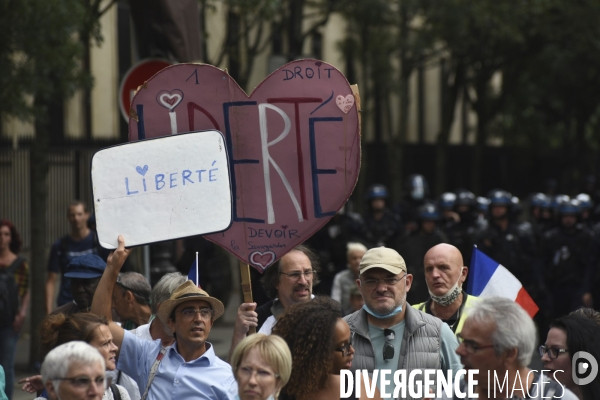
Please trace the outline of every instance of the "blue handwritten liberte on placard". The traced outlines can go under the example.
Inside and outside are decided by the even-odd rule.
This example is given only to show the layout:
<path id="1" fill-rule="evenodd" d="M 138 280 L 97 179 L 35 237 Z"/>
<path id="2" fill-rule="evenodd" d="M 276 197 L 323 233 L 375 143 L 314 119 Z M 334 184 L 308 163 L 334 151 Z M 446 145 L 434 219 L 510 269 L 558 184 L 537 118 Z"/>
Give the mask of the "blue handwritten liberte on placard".
<path id="1" fill-rule="evenodd" d="M 218 168 L 215 166 L 216 160 L 212 162 L 210 169 L 185 169 L 180 172 L 170 172 L 162 171 L 154 173 L 149 165 L 140 166 L 136 166 L 135 171 L 138 175 L 132 172 L 132 179 L 129 175 L 124 177 L 124 188 L 127 196 L 148 192 L 158 192 L 164 189 L 168 190 L 177 188 L 181 188 L 198 183 L 208 183 L 217 181 L 217 174 Z M 146 173 L 150 172 L 149 177 L 153 177 L 147 185 Z"/>

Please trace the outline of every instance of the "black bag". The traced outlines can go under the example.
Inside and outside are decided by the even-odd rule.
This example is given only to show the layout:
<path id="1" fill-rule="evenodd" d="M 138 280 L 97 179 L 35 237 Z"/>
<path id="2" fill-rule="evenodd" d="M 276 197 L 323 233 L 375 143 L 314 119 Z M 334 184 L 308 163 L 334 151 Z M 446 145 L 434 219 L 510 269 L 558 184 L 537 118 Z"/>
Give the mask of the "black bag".
<path id="1" fill-rule="evenodd" d="M 113 394 L 113 396 L 114 400 L 121 400 L 121 395 L 119 390 L 116 384 L 112 383 L 110 387 Z"/>
<path id="2" fill-rule="evenodd" d="M 5 268 L 0 268 L 0 328 L 11 327 L 14 320 L 17 314 L 19 305 L 18 291 L 18 287 L 14 277 L 15 273 L 25 260 L 22 257 L 18 256 L 16 260 L 9 266 Z"/>

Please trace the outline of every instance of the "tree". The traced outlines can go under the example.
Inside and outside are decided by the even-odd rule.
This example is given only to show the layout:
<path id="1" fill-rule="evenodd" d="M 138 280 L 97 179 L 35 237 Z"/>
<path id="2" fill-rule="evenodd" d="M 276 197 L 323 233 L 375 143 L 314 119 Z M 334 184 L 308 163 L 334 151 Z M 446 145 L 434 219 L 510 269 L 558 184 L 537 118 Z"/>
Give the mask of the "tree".
<path id="1" fill-rule="evenodd" d="M 600 4 L 594 1 L 580 1 L 566 4 L 556 0 L 547 0 L 542 2 L 534 20 L 535 40 L 530 41 L 528 54 L 523 63 L 510 72 L 514 82 L 502 114 L 493 127 L 506 143 L 516 146 L 530 147 L 535 156 L 554 150 L 560 150 L 563 155 L 564 165 L 560 178 L 571 191 L 580 190 L 579 179 L 587 173 L 598 171 L 597 151 L 600 147 L 600 68 L 600 56 L 597 50 L 600 27 L 597 22 L 600 17 Z"/>
<path id="2" fill-rule="evenodd" d="M 77 37 L 82 31 L 86 14 L 85 5 L 79 0 L 63 0 L 59 2 L 40 0 L 9 0 L 2 3 L 0 14 L 1 35 L 0 40 L 0 113 L 34 122 L 35 136 L 32 142 L 30 155 L 31 237 L 31 267 L 30 271 L 32 291 L 31 340 L 31 362 L 40 361 L 39 337 L 37 328 L 44 316 L 44 283 L 46 260 L 46 229 L 48 154 L 50 142 L 50 117 L 49 109 L 53 103 L 69 97 L 78 89 L 91 86 L 91 76 L 80 68 L 85 48 Z"/>

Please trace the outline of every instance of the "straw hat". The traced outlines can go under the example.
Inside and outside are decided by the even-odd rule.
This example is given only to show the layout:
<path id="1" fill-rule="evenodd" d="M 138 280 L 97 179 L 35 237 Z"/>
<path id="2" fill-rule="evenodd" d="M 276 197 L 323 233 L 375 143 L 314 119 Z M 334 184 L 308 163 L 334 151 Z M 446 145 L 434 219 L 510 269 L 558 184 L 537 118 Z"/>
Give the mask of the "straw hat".
<path id="1" fill-rule="evenodd" d="M 214 320 L 215 320 L 224 314 L 224 306 L 222 302 L 215 298 L 209 296 L 207 292 L 197 287 L 193 281 L 188 280 L 178 287 L 173 293 L 170 298 L 162 303 L 157 314 L 159 319 L 166 324 L 171 315 L 172 312 L 179 304 L 193 300 L 200 300 L 208 302 L 214 311 Z"/>

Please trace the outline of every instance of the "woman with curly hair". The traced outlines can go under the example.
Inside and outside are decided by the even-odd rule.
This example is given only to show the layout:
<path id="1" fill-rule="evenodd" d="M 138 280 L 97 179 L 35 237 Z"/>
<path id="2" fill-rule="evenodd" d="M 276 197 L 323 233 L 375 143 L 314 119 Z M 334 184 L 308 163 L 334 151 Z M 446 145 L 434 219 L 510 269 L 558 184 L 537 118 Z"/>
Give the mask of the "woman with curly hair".
<path id="1" fill-rule="evenodd" d="M 9 220 L 0 220 L 0 285 L 1 289 L 0 307 L 3 311 L 0 315 L 0 363 L 6 374 L 6 392 L 8 399 L 12 398 L 14 374 L 14 366 L 16 347 L 19 332 L 24 323 L 30 297 L 29 282 L 29 268 L 24 258 L 18 255 L 22 244 L 20 236 L 14 225 Z"/>
<path id="2" fill-rule="evenodd" d="M 107 319 L 90 313 L 78 313 L 68 316 L 64 314 L 59 313 L 48 315 L 42 322 L 39 329 L 42 348 L 42 353 L 45 355 L 60 345 L 75 341 L 82 341 L 97 349 L 105 361 L 106 371 L 112 371 L 116 369 L 116 357 L 118 348 L 113 342 Z M 131 400 L 128 392 L 122 385 L 114 384 L 107 388 L 102 399 L 111 400 L 118 398 L 122 400 Z M 45 389 L 41 376 L 26 378 L 23 390 L 31 393 Z"/>
<path id="3" fill-rule="evenodd" d="M 340 304 L 323 295 L 307 302 L 292 305 L 276 323 L 272 333 L 281 336 L 287 343 L 292 354 L 292 373 L 288 384 L 283 388 L 280 400 L 328 400 L 340 398 L 340 370 L 351 368 L 354 350 L 351 344 L 351 333 L 347 324 L 341 317 Z M 361 392 L 366 400 L 365 390 L 363 386 Z M 379 394 L 376 390 L 375 398 L 379 398 Z"/>

